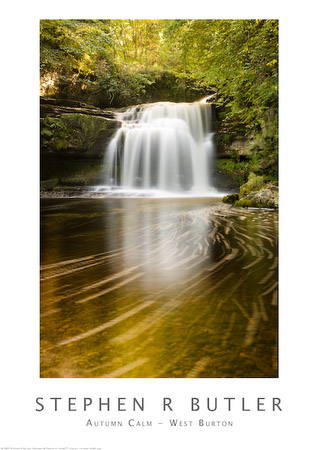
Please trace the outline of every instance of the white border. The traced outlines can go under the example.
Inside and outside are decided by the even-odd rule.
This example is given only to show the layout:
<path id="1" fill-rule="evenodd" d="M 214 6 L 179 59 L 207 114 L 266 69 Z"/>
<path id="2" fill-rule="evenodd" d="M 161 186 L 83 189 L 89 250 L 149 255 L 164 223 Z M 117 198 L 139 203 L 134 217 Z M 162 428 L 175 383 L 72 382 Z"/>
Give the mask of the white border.
<path id="1" fill-rule="evenodd" d="M 237 449 L 311 448 L 315 439 L 315 412 L 317 397 L 315 386 L 316 332 L 317 302 L 314 282 L 316 277 L 316 188 L 313 183 L 316 178 L 317 162 L 314 133 L 316 122 L 315 109 L 317 104 L 316 19 L 313 8 L 314 3 L 307 0 L 301 3 L 272 1 L 256 5 L 255 1 L 196 2 L 191 8 L 183 2 L 160 1 L 156 3 L 122 1 L 115 5 L 105 1 L 69 1 L 41 2 L 12 2 L 6 5 L 2 21 L 1 84 L 4 101 L 1 108 L 4 137 L 2 148 L 1 199 L 1 236 L 3 285 L 1 307 L 1 426 L 0 447 L 27 447 L 96 447 L 115 449 L 198 448 Z M 38 374 L 38 262 L 39 248 L 38 177 L 38 27 L 40 18 L 276 18 L 280 20 L 280 194 L 280 379 L 203 379 L 143 380 L 137 379 L 91 380 L 39 379 Z M 177 405 L 176 417 L 191 421 L 186 400 L 190 397 L 282 397 L 283 413 L 234 412 L 231 417 L 236 425 L 232 428 L 204 429 L 195 428 L 173 429 L 156 427 L 149 429 L 124 428 L 87 430 L 84 425 L 86 416 L 80 413 L 35 413 L 34 398 L 41 396 L 56 396 L 62 397 L 75 396 L 145 397 L 150 409 L 144 418 L 160 421 L 164 418 L 159 408 L 161 396 L 174 398 Z"/>

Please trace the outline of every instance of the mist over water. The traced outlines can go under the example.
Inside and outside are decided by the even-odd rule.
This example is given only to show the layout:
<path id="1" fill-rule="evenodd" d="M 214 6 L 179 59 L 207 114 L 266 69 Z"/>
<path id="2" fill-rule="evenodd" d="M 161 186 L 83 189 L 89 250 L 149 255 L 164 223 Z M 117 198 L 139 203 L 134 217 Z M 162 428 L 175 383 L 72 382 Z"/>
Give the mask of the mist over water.
<path id="1" fill-rule="evenodd" d="M 98 191 L 106 190 L 148 196 L 210 196 L 217 194 L 211 175 L 214 153 L 211 105 L 204 103 L 179 103 L 162 102 L 139 107 L 131 108 L 119 116 L 122 124 L 109 144 L 105 154 L 106 171 L 105 176 L 105 186 L 99 186 Z"/>

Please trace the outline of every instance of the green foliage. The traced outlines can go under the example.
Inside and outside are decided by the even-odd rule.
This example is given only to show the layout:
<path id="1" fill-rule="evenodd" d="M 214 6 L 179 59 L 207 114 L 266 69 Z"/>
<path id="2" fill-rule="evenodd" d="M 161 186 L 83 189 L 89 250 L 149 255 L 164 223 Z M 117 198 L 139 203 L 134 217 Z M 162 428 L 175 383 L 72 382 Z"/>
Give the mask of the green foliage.
<path id="1" fill-rule="evenodd" d="M 113 48 L 113 42 L 110 36 L 109 25 L 109 21 L 101 20 L 41 20 L 40 25 L 41 46 L 40 49 L 41 73 L 53 71 L 71 72 L 87 76 L 93 73 L 100 58 L 109 58 Z"/>
<path id="2" fill-rule="evenodd" d="M 63 114 L 58 118 L 49 118 L 41 119 L 41 144 L 42 148 L 47 148 L 51 150 L 83 149 L 88 153 L 98 151 L 99 141 L 100 137 L 111 136 L 114 131 L 115 123 L 103 118 L 89 115 L 79 114 Z"/>
<path id="3" fill-rule="evenodd" d="M 151 85 L 155 82 L 158 75 L 153 71 L 141 71 L 140 69 L 126 65 L 119 67 L 117 65 L 113 64 L 108 67 L 108 70 L 100 71 L 97 81 L 94 83 L 98 90 L 104 92 L 107 96 L 111 105 L 115 97 L 117 97 L 117 103 L 130 104 L 137 102 Z"/>
<path id="4" fill-rule="evenodd" d="M 49 146 L 52 148 L 59 150 L 66 149 L 68 145 L 68 140 L 70 136 L 72 130 L 69 130 L 65 123 L 61 119 L 57 118 L 46 118 L 41 121 L 41 146 L 45 147 Z"/>
<path id="5" fill-rule="evenodd" d="M 203 82 L 217 86 L 219 90 L 219 103 L 230 106 L 230 116 L 244 118 L 249 127 L 259 126 L 258 120 L 266 109 L 277 102 L 278 58 L 278 22 L 274 20 L 188 20 L 186 21 L 178 21 L 174 24 L 169 23 L 167 29 L 166 36 L 172 44 L 174 51 L 179 51 L 179 62 L 182 61 L 182 70 L 193 74 L 197 77 L 201 76 Z"/>
<path id="6" fill-rule="evenodd" d="M 266 175 L 270 179 L 277 179 L 278 167 L 278 133 L 277 114 L 273 113 L 271 118 L 268 114 L 263 118 L 261 128 L 249 145 L 249 154 L 252 161 L 252 165 L 258 173 Z"/>
<path id="7" fill-rule="evenodd" d="M 243 185 L 240 188 L 240 196 L 243 196 L 248 194 L 253 191 L 259 190 L 264 184 L 264 177 L 262 176 L 258 176 L 252 172 L 251 172 L 248 177 L 248 181 Z"/>
<path id="8" fill-rule="evenodd" d="M 116 62 L 121 62 L 134 65 L 138 67 L 152 67 L 159 63 L 160 43 L 160 34 L 162 26 L 162 21 L 156 20 L 111 20 L 109 25 L 110 27 L 110 31 L 114 44 L 114 58 Z"/>
<path id="9" fill-rule="evenodd" d="M 250 169 L 250 161 L 240 161 L 233 159 L 220 159 L 216 161 L 216 167 L 220 170 L 230 175 L 241 185 L 247 181 L 248 176 Z"/>
<path id="10" fill-rule="evenodd" d="M 250 148 L 250 153 L 254 166 L 258 166 L 261 173 L 277 177 L 278 133 L 278 20 L 176 20 L 167 22 L 165 31 L 166 47 L 172 49 L 164 61 L 174 66 L 177 71 L 195 76 L 208 86 L 217 86 L 218 92 L 217 104 L 223 112 L 222 120 L 229 122 L 239 122 L 245 124 L 245 135 L 253 132 L 255 139 Z"/>
<path id="11" fill-rule="evenodd" d="M 41 76 L 56 74 L 51 78 L 65 99 L 69 91 L 60 86 L 73 86 L 77 96 L 85 92 L 90 99 L 100 95 L 102 105 L 127 105 L 155 99 L 155 88 L 161 86 L 162 81 L 171 82 L 164 74 L 172 74 L 177 82 L 170 86 L 171 97 L 179 91 L 183 96 L 190 85 L 198 90 L 206 89 L 217 88 L 217 102 L 220 119 L 230 124 L 239 124 L 246 136 L 255 136 L 249 147 L 250 164 L 256 173 L 277 179 L 278 138 L 278 20 L 184 20 L 42 20 L 40 24 L 41 32 Z M 239 167 L 240 162 L 234 157 L 234 166 L 225 170 L 241 172 L 241 181 L 247 181 L 246 167 Z M 45 130 L 43 139 L 50 137 L 50 130 Z M 171 99 L 166 91 L 163 99 Z M 223 139 L 230 139 L 225 132 Z"/>

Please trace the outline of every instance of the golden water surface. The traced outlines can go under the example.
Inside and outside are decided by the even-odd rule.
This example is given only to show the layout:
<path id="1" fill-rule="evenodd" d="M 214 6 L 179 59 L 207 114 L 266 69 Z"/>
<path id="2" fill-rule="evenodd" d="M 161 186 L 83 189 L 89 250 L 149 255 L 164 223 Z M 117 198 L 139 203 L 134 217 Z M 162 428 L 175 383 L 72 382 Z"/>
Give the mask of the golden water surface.
<path id="1" fill-rule="evenodd" d="M 41 377 L 102 377 L 171 377 L 277 377 L 277 235 L 278 221 L 277 212 L 265 210 L 245 210 L 222 204 L 219 199 L 68 198 L 41 200 Z"/>

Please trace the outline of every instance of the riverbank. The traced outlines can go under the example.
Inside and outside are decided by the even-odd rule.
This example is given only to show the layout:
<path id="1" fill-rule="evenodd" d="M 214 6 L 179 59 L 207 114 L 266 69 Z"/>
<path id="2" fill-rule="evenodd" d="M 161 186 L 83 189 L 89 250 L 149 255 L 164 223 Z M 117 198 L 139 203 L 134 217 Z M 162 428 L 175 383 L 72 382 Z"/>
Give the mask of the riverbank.
<path id="1" fill-rule="evenodd" d="M 227 195 L 223 198 L 223 202 L 226 203 L 231 204 L 236 207 L 242 207 L 246 208 L 250 207 L 257 208 L 269 208 L 278 209 L 279 205 L 279 194 L 278 183 L 271 182 L 267 184 L 263 177 L 257 176 L 253 173 L 251 173 L 247 182 L 240 187 L 240 192 L 238 193 Z"/>

